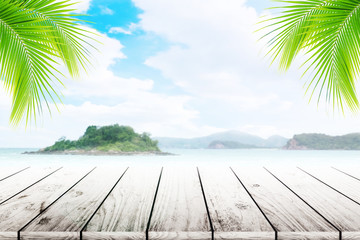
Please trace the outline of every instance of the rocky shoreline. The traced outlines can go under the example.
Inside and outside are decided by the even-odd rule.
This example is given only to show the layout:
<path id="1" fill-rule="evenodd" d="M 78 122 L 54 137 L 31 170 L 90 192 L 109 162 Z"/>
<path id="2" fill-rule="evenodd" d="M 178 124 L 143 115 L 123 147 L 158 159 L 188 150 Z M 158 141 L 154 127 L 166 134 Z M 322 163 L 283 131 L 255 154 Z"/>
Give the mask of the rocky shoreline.
<path id="1" fill-rule="evenodd" d="M 28 152 L 24 152 L 21 154 L 26 154 L 37 155 L 35 154 L 44 155 L 78 155 L 107 156 L 111 155 L 118 156 L 122 156 L 141 155 L 151 155 L 166 156 L 177 155 L 175 154 L 166 152 L 156 151 L 136 152 L 131 152 L 113 151 L 109 151 L 89 150 L 75 150 L 55 151 L 45 151 L 41 149 L 37 151 Z"/>
<path id="2" fill-rule="evenodd" d="M 286 145 L 281 149 L 285 150 L 312 150 L 307 147 L 300 144 L 296 140 L 292 138 L 293 139 L 290 139 Z"/>

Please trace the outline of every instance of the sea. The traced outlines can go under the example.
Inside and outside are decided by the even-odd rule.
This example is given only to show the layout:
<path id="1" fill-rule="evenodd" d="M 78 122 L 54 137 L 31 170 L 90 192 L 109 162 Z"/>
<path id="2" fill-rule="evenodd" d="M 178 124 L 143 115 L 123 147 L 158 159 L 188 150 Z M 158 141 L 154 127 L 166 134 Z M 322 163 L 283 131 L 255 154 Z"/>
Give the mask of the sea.
<path id="1" fill-rule="evenodd" d="M 230 167 L 235 165 L 244 167 L 248 166 L 295 167 L 310 166 L 323 167 L 340 167 L 344 166 L 358 168 L 360 171 L 360 151 L 350 151 L 346 150 L 338 151 L 287 150 L 275 149 L 162 149 L 163 151 L 175 154 L 166 156 L 158 155 L 142 155 L 120 156 L 100 156 L 78 155 L 36 155 L 22 154 L 27 151 L 34 151 L 38 149 L 20 149 L 22 148 L 10 149 L 0 148 L 0 168 L 7 167 L 47 166 L 58 166 L 69 167 L 74 166 L 78 167 L 85 166 L 120 166 L 140 166 L 144 167 L 149 166 L 197 166 L 221 166 Z"/>

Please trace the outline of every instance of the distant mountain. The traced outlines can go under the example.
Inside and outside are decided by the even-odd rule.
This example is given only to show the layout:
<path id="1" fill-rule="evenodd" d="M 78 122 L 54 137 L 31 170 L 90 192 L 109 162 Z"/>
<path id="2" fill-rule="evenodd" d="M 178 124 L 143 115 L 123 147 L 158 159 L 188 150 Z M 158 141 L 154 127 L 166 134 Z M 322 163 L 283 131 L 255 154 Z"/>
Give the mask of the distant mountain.
<path id="1" fill-rule="evenodd" d="M 279 148 L 284 146 L 287 142 L 290 139 L 277 135 L 272 135 L 274 136 L 270 136 L 267 140 L 266 138 L 266 143 L 271 146 L 274 146 Z"/>
<path id="2" fill-rule="evenodd" d="M 204 148 L 208 148 L 210 143 L 214 141 L 225 141 L 236 142 L 239 144 L 251 145 L 251 146 L 267 148 L 280 148 L 284 146 L 289 139 L 279 136 L 273 136 L 266 139 L 253 135 L 233 130 L 224 132 L 216 133 L 208 136 L 195 138 L 169 138 L 159 137 L 154 139 L 158 140 L 160 148 L 184 148 L 191 149 Z"/>
<path id="3" fill-rule="evenodd" d="M 253 145 L 243 144 L 238 142 L 230 141 L 218 141 L 218 140 L 210 143 L 208 147 L 210 149 L 246 149 L 257 148 L 257 147 Z"/>
<path id="4" fill-rule="evenodd" d="M 323 134 L 304 134 L 294 135 L 294 137 L 288 141 L 284 148 L 288 150 L 360 150 L 360 133 L 354 133 L 341 136 L 331 136 Z"/>

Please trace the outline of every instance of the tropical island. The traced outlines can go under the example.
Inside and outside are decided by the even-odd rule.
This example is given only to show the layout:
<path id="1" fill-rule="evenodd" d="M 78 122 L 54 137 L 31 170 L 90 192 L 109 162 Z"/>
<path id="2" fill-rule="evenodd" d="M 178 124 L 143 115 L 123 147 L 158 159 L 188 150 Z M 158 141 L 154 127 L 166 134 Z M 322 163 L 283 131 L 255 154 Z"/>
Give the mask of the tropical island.
<path id="1" fill-rule="evenodd" d="M 360 133 L 352 133 L 347 135 L 337 136 L 331 136 L 323 134 L 302 134 L 294 135 L 294 137 L 287 142 L 283 149 L 290 150 L 360 150 Z"/>
<path id="2" fill-rule="evenodd" d="M 150 134 L 146 133 L 138 134 L 130 126 L 120 126 L 116 124 L 102 127 L 94 126 L 89 126 L 86 130 L 83 136 L 82 136 L 77 140 L 69 140 L 64 137 L 61 138 L 52 145 L 35 152 L 24 152 L 28 154 L 63 154 L 86 155 L 127 155 L 144 154 L 165 155 L 169 155 L 169 153 L 161 152 L 158 146 L 158 141 L 150 139 Z"/>
<path id="3" fill-rule="evenodd" d="M 290 139 L 277 135 L 271 136 L 265 139 L 258 136 L 242 132 L 231 130 L 217 133 L 202 137 L 192 138 L 187 139 L 183 138 L 158 137 L 159 146 L 163 149 L 165 148 L 178 149 L 261 149 L 273 149 L 296 150 L 360 150 L 360 133 L 352 133 L 340 136 L 330 136 L 325 134 L 313 133 L 296 134 Z"/>

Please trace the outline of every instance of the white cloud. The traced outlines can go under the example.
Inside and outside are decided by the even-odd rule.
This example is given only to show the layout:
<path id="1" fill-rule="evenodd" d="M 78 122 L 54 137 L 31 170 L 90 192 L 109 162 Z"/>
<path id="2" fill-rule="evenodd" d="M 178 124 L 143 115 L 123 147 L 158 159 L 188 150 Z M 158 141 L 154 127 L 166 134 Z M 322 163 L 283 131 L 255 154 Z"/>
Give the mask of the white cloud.
<path id="1" fill-rule="evenodd" d="M 100 13 L 103 15 L 113 15 L 114 13 L 115 12 L 111 9 L 105 6 L 101 6 L 99 7 L 100 9 Z"/>
<path id="2" fill-rule="evenodd" d="M 125 29 L 121 27 L 111 27 L 108 32 L 110 33 L 114 33 L 114 34 L 118 33 L 122 33 L 128 35 L 130 35 L 139 28 L 139 25 L 135 23 L 130 23 L 127 28 L 128 29 Z"/>
<path id="3" fill-rule="evenodd" d="M 235 129 L 267 137 L 273 134 L 280 134 L 290 137 L 293 133 L 310 132 L 325 132 L 331 134 L 339 134 L 356 131 L 360 132 L 357 116 L 345 118 L 337 116 L 333 117 L 326 111 L 316 109 L 316 104 L 307 105 L 307 98 L 303 97 L 302 81 L 298 80 L 300 73 L 294 70 L 285 75 L 278 74 L 274 67 L 269 68 L 259 51 L 264 45 L 256 42 L 257 38 L 253 33 L 258 15 L 253 8 L 247 7 L 245 0 L 151 0 L 134 0 L 135 5 L 143 10 L 140 23 L 130 25 L 122 31 L 130 33 L 140 28 L 148 33 L 161 36 L 172 43 L 171 47 L 146 59 L 145 64 L 157 69 L 169 80 L 183 90 L 181 95 L 171 95 L 157 92 L 158 79 L 130 77 L 126 78 L 111 71 L 115 64 L 126 58 L 123 52 L 124 46 L 117 40 L 95 31 L 103 44 L 94 42 L 98 50 L 90 49 L 94 66 L 78 81 L 63 79 L 67 88 L 63 91 L 66 104 L 60 107 L 60 115 L 54 110 L 52 119 L 46 115 L 38 126 L 25 132 L 23 128 L 12 130 L 7 126 L 11 100 L 0 92 L 0 147 L 26 146 L 43 146 L 51 144 L 62 135 L 74 139 L 80 136 L 88 125 L 104 125 L 117 123 L 132 126 L 139 132 L 146 131 L 158 136 L 188 137 L 205 135 L 229 129 Z M 79 11 L 86 12 L 91 1 L 81 1 Z"/>
<path id="4" fill-rule="evenodd" d="M 336 134 L 354 131 L 360 131 L 360 126 L 357 122 L 355 117 L 350 116 L 345 119 L 341 117 L 332 118 L 328 113 L 328 109 L 324 103 L 317 110 L 315 100 L 308 105 L 308 96 L 304 97 L 303 79 L 299 80 L 302 72 L 297 69 L 296 64 L 286 75 L 277 73 L 276 66 L 269 67 L 269 61 L 263 57 L 266 52 L 265 42 L 258 42 L 259 34 L 254 33 L 259 15 L 254 8 L 247 6 L 247 0 L 175 0 L 171 1 L 161 0 L 133 0 L 136 6 L 142 9 L 139 25 L 144 31 L 161 36 L 172 43 L 171 47 L 150 57 L 145 61 L 147 65 L 160 70 L 163 76 L 193 96 L 192 104 L 199 109 L 199 122 L 210 125 L 226 128 L 234 128 L 266 136 L 275 133 L 290 135 L 296 132 L 314 132 L 319 131 Z M 253 126 L 252 128 L 243 126 Z"/>
<path id="5" fill-rule="evenodd" d="M 10 100 L 0 90 L 0 131 L 2 138 L 0 142 L 0 147 L 41 147 L 51 144 L 61 136 L 75 139 L 82 135 L 88 125 L 106 125 L 113 124 L 130 125 L 140 132 L 146 131 L 158 136 L 166 136 L 170 135 L 187 136 L 194 134 L 202 134 L 216 128 L 206 127 L 198 128 L 192 121 L 198 117 L 198 111 L 188 107 L 188 102 L 192 99 L 188 96 L 159 94 L 153 91 L 154 83 L 152 79 L 125 78 L 116 76 L 110 69 L 116 62 L 126 57 L 122 51 L 123 46 L 118 40 L 111 38 L 92 29 L 85 28 L 96 33 L 97 39 L 102 43 L 94 42 L 96 49 L 90 49 L 93 63 L 87 74 L 82 74 L 81 79 L 77 80 L 62 79 L 67 88 L 63 92 L 65 100 L 79 103 L 58 105 L 60 114 L 55 109 L 54 104 L 51 104 L 52 118 L 46 113 L 40 117 L 36 127 L 32 124 L 26 132 L 22 126 L 12 131 L 8 125 L 8 119 L 10 107 Z M 62 72 L 66 72 L 63 66 L 58 68 Z"/>
<path id="6" fill-rule="evenodd" d="M 122 33 L 127 35 L 131 35 L 133 33 L 129 30 L 126 30 L 120 27 L 112 27 L 109 29 L 109 33 Z"/>
<path id="7" fill-rule="evenodd" d="M 60 123 L 65 128 L 57 130 L 58 134 L 64 134 L 72 138 L 76 138 L 83 133 L 85 127 L 89 125 L 107 125 L 117 123 L 124 125 L 129 125 L 133 127 L 138 131 L 143 132 L 145 131 L 150 132 L 154 135 L 167 135 L 166 129 L 171 130 L 177 129 L 177 134 L 181 134 L 180 129 L 188 131 L 185 126 L 190 125 L 193 119 L 197 118 L 197 111 L 187 109 L 183 106 L 188 102 L 189 98 L 184 96 L 168 96 L 160 95 L 149 92 L 144 92 L 130 99 L 127 99 L 112 106 L 99 104 L 94 104 L 90 102 L 86 102 L 78 106 L 68 104 L 61 107 L 60 111 L 60 115 L 50 122 L 51 127 L 46 127 L 52 129 Z M 82 116 L 77 119 L 76 116 Z M 47 124 L 50 120 L 46 120 Z"/>
<path id="8" fill-rule="evenodd" d="M 91 0 L 71 0 L 70 2 L 75 4 L 71 7 L 77 10 L 73 11 L 76 13 L 80 13 L 84 14 L 85 13 L 89 10 L 90 6 L 90 4 Z"/>
<path id="9" fill-rule="evenodd" d="M 266 81 L 273 81 L 274 76 L 269 79 L 264 72 L 258 70 L 267 68 L 266 63 L 259 60 L 259 50 L 261 46 L 256 44 L 257 37 L 253 33 L 255 24 L 258 20 L 258 15 L 254 9 L 245 5 L 245 1 L 231 0 L 225 2 L 217 0 L 208 1 L 202 0 L 193 1 L 189 0 L 181 1 L 167 1 L 159 0 L 155 3 L 143 0 L 134 0 L 135 4 L 145 11 L 140 16 L 141 20 L 139 24 L 144 30 L 163 36 L 176 45 L 147 59 L 145 63 L 150 66 L 161 70 L 164 76 L 170 79 L 176 84 L 191 93 L 209 99 L 222 99 L 227 102 L 233 101 L 233 105 L 256 105 L 274 100 L 277 93 L 262 89 L 256 86 Z"/>
<path id="10" fill-rule="evenodd" d="M 144 91 L 151 90 L 153 86 L 153 81 L 149 79 L 141 80 L 134 78 L 122 78 L 115 75 L 110 69 L 116 62 L 127 57 L 122 53 L 123 45 L 117 40 L 99 32 L 95 31 L 98 42 L 94 41 L 90 43 L 96 47 L 90 49 L 91 59 L 92 64 L 88 68 L 87 73 L 83 73 L 81 79 L 76 81 L 64 81 L 66 84 L 66 89 L 63 91 L 64 95 L 68 97 L 75 96 L 84 98 L 95 97 L 109 98 L 110 97 L 131 97 L 138 94 L 138 91 Z"/>
<path id="11" fill-rule="evenodd" d="M 136 23 L 130 23 L 130 25 L 128 27 L 130 31 L 134 31 L 138 29 L 139 27 L 140 26 Z"/>
<path id="12" fill-rule="evenodd" d="M 288 129 L 278 128 L 278 127 L 270 125 L 243 125 L 245 126 L 240 126 L 236 129 L 238 130 L 249 133 L 255 135 L 265 138 L 267 138 L 274 135 L 280 135 L 286 137 L 292 137 L 293 131 L 294 130 Z"/>
<path id="13" fill-rule="evenodd" d="M 92 103 L 88 101 L 78 105 L 69 104 L 59 105 L 60 113 L 53 112 L 53 118 L 45 114 L 41 119 L 43 120 L 35 127 L 33 126 L 25 132 L 23 127 L 12 130 L 7 126 L 6 120 L 1 118 L 0 133 L 1 131 L 0 147 L 43 147 L 51 144 L 59 138 L 65 136 L 70 139 L 76 139 L 83 134 L 87 126 L 92 125 L 103 126 L 117 123 L 121 125 L 127 125 L 131 126 L 138 132 L 149 132 L 153 135 L 158 136 L 166 136 L 173 134 L 180 136 L 188 136 L 194 134 L 203 134 L 215 129 L 210 127 L 203 127 L 199 128 L 191 122 L 197 118 L 198 112 L 184 107 L 190 98 L 183 96 L 168 96 L 160 95 L 149 92 L 144 92 L 136 97 L 119 102 L 112 106 Z M 5 113 L 4 107 L 0 110 Z"/>

